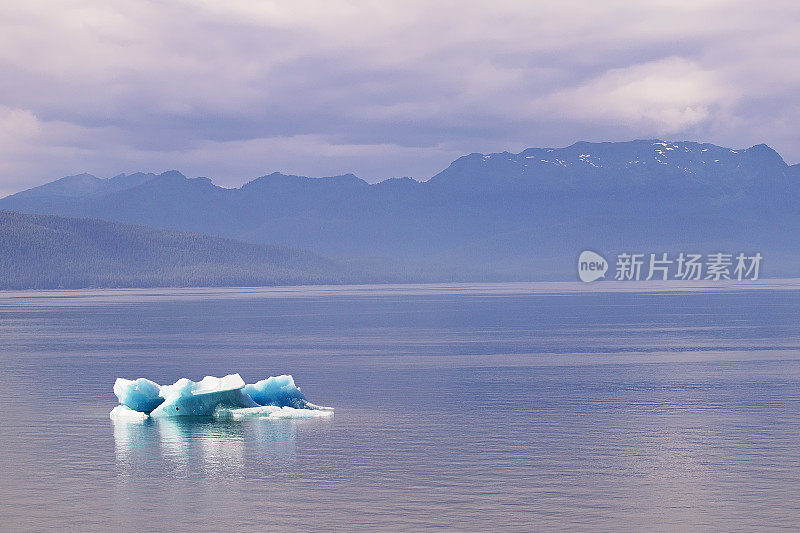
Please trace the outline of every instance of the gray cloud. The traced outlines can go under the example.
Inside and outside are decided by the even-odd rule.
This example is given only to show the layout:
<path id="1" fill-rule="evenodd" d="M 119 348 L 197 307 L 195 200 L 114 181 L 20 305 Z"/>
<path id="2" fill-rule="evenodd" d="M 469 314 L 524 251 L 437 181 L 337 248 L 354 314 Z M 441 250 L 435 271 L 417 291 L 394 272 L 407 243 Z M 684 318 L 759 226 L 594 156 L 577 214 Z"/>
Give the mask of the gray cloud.
<path id="1" fill-rule="evenodd" d="M 638 5 L 621 0 L 538 3 L 525 2 L 305 1 L 283 2 L 232 0 L 111 2 L 104 0 L 78 0 L 67 3 L 33 1 L 0 7 L 0 193 L 11 192 L 81 170 L 108 176 L 122 171 L 179 169 L 194 175 L 207 175 L 228 186 L 274 170 L 315 175 L 352 171 L 371 180 L 406 175 L 426 179 L 462 153 L 569 144 L 577 140 L 620 140 L 644 136 L 702 140 L 738 147 L 765 142 L 777 148 L 791 163 L 800 159 L 795 123 L 799 121 L 800 48 L 795 26 L 800 10 L 796 2 L 778 1 L 763 5 L 740 1 L 653 1 Z"/>

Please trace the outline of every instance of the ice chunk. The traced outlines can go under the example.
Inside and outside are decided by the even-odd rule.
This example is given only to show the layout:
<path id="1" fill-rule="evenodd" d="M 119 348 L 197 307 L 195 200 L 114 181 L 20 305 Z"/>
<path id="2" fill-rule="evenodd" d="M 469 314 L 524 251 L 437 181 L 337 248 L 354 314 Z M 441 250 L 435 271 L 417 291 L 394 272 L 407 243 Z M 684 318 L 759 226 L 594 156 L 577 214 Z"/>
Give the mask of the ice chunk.
<path id="1" fill-rule="evenodd" d="M 171 385 L 162 386 L 143 378 L 132 380 L 118 378 L 114 385 L 114 391 L 122 405 L 117 406 L 111 413 L 111 418 L 144 420 L 151 416 L 155 418 L 163 418 L 185 416 L 214 416 L 218 418 L 237 419 L 251 417 L 282 418 L 313 417 L 331 416 L 333 409 L 310 404 L 289 375 L 272 377 L 247 386 L 238 373 L 220 377 L 207 376 L 197 383 L 183 377 Z"/>
<path id="2" fill-rule="evenodd" d="M 234 420 L 238 420 L 248 418 L 266 418 L 275 419 L 298 418 L 325 417 L 333 416 L 333 410 L 328 408 L 322 409 L 314 409 L 271 406 L 261 406 L 250 408 L 234 408 L 218 407 L 214 413 L 214 417 L 219 419 Z"/>
<path id="3" fill-rule="evenodd" d="M 161 387 L 160 394 L 166 401 L 170 401 L 175 398 L 180 396 L 197 395 L 241 389 L 246 385 L 238 373 L 219 378 L 212 376 L 206 376 L 200 382 L 195 382 L 185 378 L 180 379 L 172 385 L 166 385 Z"/>
<path id="4" fill-rule="evenodd" d="M 195 395 L 228 390 L 242 389 L 245 385 L 244 381 L 238 373 L 219 378 L 212 376 L 207 376 L 197 383 L 193 391 Z"/>
<path id="5" fill-rule="evenodd" d="M 331 408 L 309 409 L 300 409 L 289 407 L 282 407 L 268 415 L 270 419 L 299 418 L 307 418 L 326 417 L 333 416 L 333 411 Z"/>
<path id="6" fill-rule="evenodd" d="M 258 405 L 239 389 L 203 393 L 196 395 L 192 394 L 179 396 L 170 401 L 167 401 L 150 413 L 152 417 L 197 416 L 205 416 L 212 415 L 215 409 L 221 405 L 232 408 L 254 407 Z"/>
<path id="7" fill-rule="evenodd" d="M 135 411 L 149 413 L 164 402 L 164 398 L 160 395 L 161 386 L 154 382 L 144 378 L 139 378 L 135 380 L 130 380 L 122 378 L 117 378 L 114 385 L 113 390 L 119 401 L 123 405 Z"/>
<path id="8" fill-rule="evenodd" d="M 151 416 L 155 418 L 162 417 L 185 416 L 205 416 L 212 415 L 215 409 L 220 405 L 231 408 L 255 407 L 259 405 L 241 391 L 245 384 L 241 377 L 237 373 L 220 378 L 207 376 L 199 382 L 194 382 L 185 378 L 178 380 L 175 384 L 161 387 L 161 394 L 165 401 L 159 407 L 152 411 Z"/>
<path id="9" fill-rule="evenodd" d="M 306 398 L 300 390 L 295 384 L 292 375 L 280 375 L 259 381 L 254 384 L 249 384 L 244 387 L 243 391 L 249 396 L 258 404 L 263 406 L 292 407 L 302 409 L 308 408 L 309 403 Z"/>
<path id="10" fill-rule="evenodd" d="M 143 421 L 150 417 L 147 413 L 134 410 L 125 405 L 118 405 L 110 412 L 110 418 L 115 420 L 138 421 Z"/>

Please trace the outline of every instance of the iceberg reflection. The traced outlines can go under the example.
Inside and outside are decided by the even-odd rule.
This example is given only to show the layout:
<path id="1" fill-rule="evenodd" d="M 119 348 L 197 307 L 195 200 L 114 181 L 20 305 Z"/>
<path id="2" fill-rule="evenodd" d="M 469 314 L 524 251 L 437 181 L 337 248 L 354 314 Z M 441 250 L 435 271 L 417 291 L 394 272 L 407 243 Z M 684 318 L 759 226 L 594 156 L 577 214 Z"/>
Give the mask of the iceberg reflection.
<path id="1" fill-rule="evenodd" d="M 157 419 L 150 418 L 142 420 L 128 419 L 112 419 L 116 462 L 119 474 L 126 477 L 133 476 L 147 468 L 153 468 L 156 463 L 178 475 L 187 475 L 193 473 L 233 476 L 241 475 L 245 470 L 246 454 L 256 452 L 255 460 L 262 460 L 265 454 L 274 457 L 290 457 L 295 453 L 294 442 L 297 421 L 256 418 L 242 421 L 223 421 L 197 417 L 182 417 Z"/>

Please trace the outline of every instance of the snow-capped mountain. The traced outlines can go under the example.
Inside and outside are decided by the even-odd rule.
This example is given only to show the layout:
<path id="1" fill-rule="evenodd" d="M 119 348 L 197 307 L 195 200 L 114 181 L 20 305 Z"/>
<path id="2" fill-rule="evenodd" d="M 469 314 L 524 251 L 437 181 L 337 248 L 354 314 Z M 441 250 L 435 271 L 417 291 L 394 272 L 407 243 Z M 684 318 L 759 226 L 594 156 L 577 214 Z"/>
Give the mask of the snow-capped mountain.
<path id="1" fill-rule="evenodd" d="M 800 166 L 788 166 L 778 153 L 763 144 L 740 150 L 700 143 L 642 140 L 616 143 L 577 143 L 565 148 L 530 148 L 519 153 L 471 154 L 458 159 L 428 181 L 393 179 L 371 185 L 352 175 L 312 178 L 274 173 L 256 179 L 237 189 L 217 187 L 207 178 L 188 179 L 179 173 L 121 175 L 105 181 L 91 176 L 61 180 L 1 199 L 0 209 L 102 219 L 305 248 L 335 258 L 369 258 L 395 264 L 405 261 L 427 269 L 456 268 L 482 279 L 574 279 L 574 262 L 581 250 L 661 252 L 691 250 L 707 253 L 727 250 L 763 253 L 766 275 L 800 275 L 800 242 L 795 235 L 800 223 Z"/>

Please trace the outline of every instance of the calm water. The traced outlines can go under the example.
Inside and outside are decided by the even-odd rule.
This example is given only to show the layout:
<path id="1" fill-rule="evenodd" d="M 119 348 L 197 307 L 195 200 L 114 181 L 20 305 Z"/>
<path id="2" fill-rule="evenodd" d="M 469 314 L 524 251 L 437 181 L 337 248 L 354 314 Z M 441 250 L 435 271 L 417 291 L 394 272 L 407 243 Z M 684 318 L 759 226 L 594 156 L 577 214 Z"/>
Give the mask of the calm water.
<path id="1" fill-rule="evenodd" d="M 459 529 L 721 530 L 794 528 L 800 523 L 800 290 L 790 288 L 694 292 L 577 292 L 552 285 L 521 285 L 299 289 L 0 293 L 0 530 L 40 530 L 59 525 L 78 530 L 158 530 L 170 527 L 177 531 L 361 528 L 386 529 L 441 527 Z M 333 419 L 269 421 L 114 424 L 107 415 L 116 402 L 111 389 L 115 376 L 146 377 L 161 382 L 238 372 L 248 381 L 290 372 L 312 402 L 336 407 Z"/>

